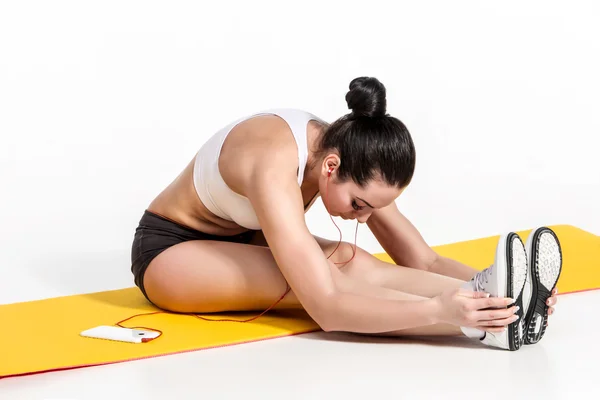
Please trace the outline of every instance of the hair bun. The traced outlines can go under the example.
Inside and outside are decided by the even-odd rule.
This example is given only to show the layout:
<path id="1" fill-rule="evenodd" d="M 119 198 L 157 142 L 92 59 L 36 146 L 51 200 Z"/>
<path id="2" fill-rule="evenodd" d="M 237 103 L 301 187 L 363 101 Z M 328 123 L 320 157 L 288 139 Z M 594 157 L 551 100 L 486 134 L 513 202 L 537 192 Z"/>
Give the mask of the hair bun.
<path id="1" fill-rule="evenodd" d="M 359 77 L 352 80 L 349 86 L 350 91 L 345 96 L 348 106 L 352 111 L 353 116 L 360 117 L 360 116 L 371 117 L 382 117 L 386 115 L 386 90 L 383 84 L 377 79 L 373 77 Z"/>

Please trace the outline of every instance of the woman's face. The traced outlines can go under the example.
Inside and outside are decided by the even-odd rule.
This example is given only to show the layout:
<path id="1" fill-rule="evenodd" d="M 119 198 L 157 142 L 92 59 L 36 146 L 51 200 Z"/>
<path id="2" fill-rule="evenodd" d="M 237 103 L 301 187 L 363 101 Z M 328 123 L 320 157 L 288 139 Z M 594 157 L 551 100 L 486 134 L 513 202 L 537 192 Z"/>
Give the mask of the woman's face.
<path id="1" fill-rule="evenodd" d="M 383 208 L 390 204 L 401 194 L 403 190 L 396 187 L 391 187 L 384 183 L 378 180 L 373 180 L 363 189 L 351 180 L 346 182 L 341 182 L 336 179 L 336 172 L 335 168 L 330 177 L 326 172 L 319 183 L 322 200 L 328 212 L 333 216 L 338 216 L 344 219 L 355 219 L 361 223 L 365 223 L 374 211 L 377 209 Z"/>

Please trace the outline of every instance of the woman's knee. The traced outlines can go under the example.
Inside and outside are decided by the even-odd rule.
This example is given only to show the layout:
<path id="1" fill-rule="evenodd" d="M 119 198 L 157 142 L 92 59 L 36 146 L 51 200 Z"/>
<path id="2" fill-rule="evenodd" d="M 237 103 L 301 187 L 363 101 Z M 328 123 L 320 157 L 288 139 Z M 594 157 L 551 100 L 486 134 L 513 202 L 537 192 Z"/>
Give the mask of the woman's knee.
<path id="1" fill-rule="evenodd" d="M 373 285 L 382 286 L 386 284 L 389 274 L 387 268 L 392 268 L 393 264 L 384 264 L 373 255 L 367 251 L 350 243 L 342 242 L 330 260 L 343 272 L 354 278 L 359 279 Z M 327 256 L 330 253 L 325 252 Z M 329 250 L 333 251 L 333 247 Z"/>
<path id="2" fill-rule="evenodd" d="M 316 236 L 313 236 L 321 248 L 325 256 L 331 261 L 339 265 L 339 264 L 349 260 L 353 257 L 354 248 L 354 244 L 349 243 L 344 241 L 334 241 Z"/>
<path id="3" fill-rule="evenodd" d="M 372 255 L 368 252 L 352 243 L 346 242 L 320 241 L 321 246 L 324 253 L 332 263 L 345 272 L 357 275 L 365 276 L 370 272 L 372 272 Z"/>

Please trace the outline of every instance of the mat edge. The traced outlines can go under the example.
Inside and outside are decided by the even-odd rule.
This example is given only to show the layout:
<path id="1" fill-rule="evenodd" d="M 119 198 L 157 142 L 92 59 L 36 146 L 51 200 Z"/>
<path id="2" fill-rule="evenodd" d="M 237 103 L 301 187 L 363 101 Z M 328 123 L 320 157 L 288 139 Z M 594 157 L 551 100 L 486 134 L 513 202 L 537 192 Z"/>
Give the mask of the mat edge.
<path id="1" fill-rule="evenodd" d="M 171 352 L 146 356 L 137 357 L 123 360 L 110 361 L 101 363 L 83 364 L 71 366 L 33 371 L 6 375 L 0 375 L 0 379 L 13 378 L 46 373 L 63 371 L 93 367 L 98 366 L 109 365 L 141 360 L 155 358 L 172 355 L 188 353 L 198 351 L 214 349 L 246 344 L 293 336 L 317 332 L 322 329 L 317 328 L 311 328 L 310 330 L 306 330 L 290 333 L 286 333 L 279 335 L 248 340 L 233 343 L 229 343 L 198 348 Z"/>

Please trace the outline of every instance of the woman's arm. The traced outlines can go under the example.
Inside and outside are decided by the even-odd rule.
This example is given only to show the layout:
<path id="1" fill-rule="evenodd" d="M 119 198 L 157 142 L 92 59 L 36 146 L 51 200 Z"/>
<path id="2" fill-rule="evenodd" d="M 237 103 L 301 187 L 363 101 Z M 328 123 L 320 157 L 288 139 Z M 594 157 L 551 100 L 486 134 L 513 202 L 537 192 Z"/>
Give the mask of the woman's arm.
<path id="1" fill-rule="evenodd" d="M 398 209 L 395 202 L 384 208 L 375 211 L 368 220 L 367 224 L 380 244 L 396 264 L 409 267 L 420 269 L 466 281 L 470 281 L 479 270 L 453 259 L 440 255 L 430 248 L 414 226 Z M 555 290 L 549 299 L 550 315 L 554 311 L 553 307 L 557 301 L 557 291 Z"/>
<path id="2" fill-rule="evenodd" d="M 416 268 L 467 281 L 479 271 L 469 266 L 438 254 L 427 244 L 417 229 L 399 210 L 395 202 L 384 208 L 375 211 L 368 220 L 367 224 L 386 252 L 396 264 L 408 267 Z"/>
<path id="3" fill-rule="evenodd" d="M 438 258 L 438 254 L 428 245 L 415 227 L 399 210 L 395 202 L 393 202 L 385 207 L 374 211 L 367 221 L 367 225 L 383 248 L 396 264 L 417 269 L 428 270 L 435 263 Z"/>
<path id="4" fill-rule="evenodd" d="M 308 229 L 305 222 L 301 192 L 297 182 L 294 168 L 285 168 L 289 161 L 280 153 L 255 164 L 251 180 L 253 184 L 246 189 L 246 195 L 253 205 L 266 240 L 282 273 L 308 314 L 325 330 L 338 330 L 365 333 L 376 333 L 428 325 L 438 322 L 439 308 L 434 300 L 411 301 L 395 300 L 360 295 L 341 291 L 332 274 L 329 262 Z"/>
<path id="5" fill-rule="evenodd" d="M 435 261 L 428 269 L 428 271 L 447 276 L 459 279 L 464 281 L 468 281 L 472 279 L 475 274 L 480 271 L 476 269 L 460 262 L 449 258 L 444 256 L 438 255 Z"/>

